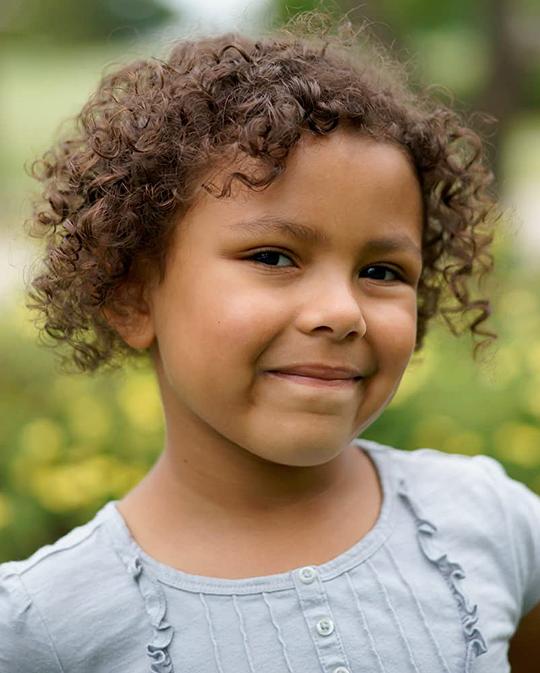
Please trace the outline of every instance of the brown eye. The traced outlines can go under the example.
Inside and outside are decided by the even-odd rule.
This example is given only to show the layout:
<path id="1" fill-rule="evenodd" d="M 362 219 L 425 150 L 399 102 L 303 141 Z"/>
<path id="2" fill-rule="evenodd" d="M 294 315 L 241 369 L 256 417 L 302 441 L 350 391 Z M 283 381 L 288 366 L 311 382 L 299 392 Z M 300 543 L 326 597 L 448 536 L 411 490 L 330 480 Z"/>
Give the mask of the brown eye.
<path id="1" fill-rule="evenodd" d="M 399 272 L 392 268 L 384 265 L 373 265 L 366 268 L 364 272 L 366 273 L 372 271 L 375 273 L 370 275 L 370 277 L 375 280 L 385 280 L 389 281 L 398 280 L 403 280 L 402 276 Z M 394 274 L 394 278 L 384 277 L 386 273 Z"/>
<path id="2" fill-rule="evenodd" d="M 278 260 L 280 257 L 291 260 L 289 256 L 280 251 L 274 250 L 263 250 L 253 254 L 246 259 L 257 261 L 268 266 L 272 266 L 281 267 L 285 265 L 275 264 L 273 262 Z M 254 258 L 262 258 L 263 261 L 257 260 Z"/>

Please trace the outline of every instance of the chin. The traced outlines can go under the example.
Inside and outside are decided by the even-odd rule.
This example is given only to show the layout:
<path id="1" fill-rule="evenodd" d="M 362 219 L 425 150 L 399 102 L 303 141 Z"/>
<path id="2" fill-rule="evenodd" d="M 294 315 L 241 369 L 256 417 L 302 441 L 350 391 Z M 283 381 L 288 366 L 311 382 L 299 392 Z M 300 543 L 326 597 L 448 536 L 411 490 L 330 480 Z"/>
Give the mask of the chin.
<path id="1" fill-rule="evenodd" d="M 268 446 L 258 446 L 255 452 L 252 448 L 250 452 L 265 461 L 277 464 L 293 467 L 311 467 L 327 463 L 332 460 L 343 451 L 350 442 L 346 440 L 337 442 L 335 436 L 332 441 L 321 443 L 320 435 L 315 442 L 307 442 L 304 437 L 303 441 L 290 442 L 281 446 L 276 446 L 275 442 Z"/>

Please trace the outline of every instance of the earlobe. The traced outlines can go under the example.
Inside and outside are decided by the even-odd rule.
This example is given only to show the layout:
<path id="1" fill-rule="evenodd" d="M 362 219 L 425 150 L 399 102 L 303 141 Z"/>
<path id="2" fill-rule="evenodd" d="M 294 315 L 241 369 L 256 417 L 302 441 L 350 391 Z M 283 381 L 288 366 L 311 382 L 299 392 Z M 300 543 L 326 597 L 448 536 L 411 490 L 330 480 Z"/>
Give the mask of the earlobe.
<path id="1" fill-rule="evenodd" d="M 109 309 L 103 309 L 102 314 L 104 318 L 113 330 L 131 347 L 138 350 L 146 349 L 151 346 L 155 338 L 152 318 L 150 313 L 139 312 L 135 314 L 126 315 L 115 313 Z"/>
<path id="2" fill-rule="evenodd" d="M 138 350 L 147 349 L 154 343 L 155 335 L 152 313 L 150 307 L 139 292 L 135 297 L 133 289 L 125 287 L 116 293 L 115 301 L 108 306 L 102 308 L 102 316 L 113 330 L 131 347 Z"/>

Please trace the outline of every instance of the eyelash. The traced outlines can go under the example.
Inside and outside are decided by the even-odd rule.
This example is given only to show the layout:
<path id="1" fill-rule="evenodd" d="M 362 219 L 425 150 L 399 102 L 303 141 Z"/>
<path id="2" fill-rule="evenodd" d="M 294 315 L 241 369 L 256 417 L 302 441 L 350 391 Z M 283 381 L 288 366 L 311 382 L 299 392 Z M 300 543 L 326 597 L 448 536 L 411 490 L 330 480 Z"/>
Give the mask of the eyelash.
<path id="1" fill-rule="evenodd" d="M 278 255 L 286 257 L 292 261 L 293 261 L 291 257 L 287 254 L 279 250 L 269 249 L 263 249 L 254 253 L 246 259 L 251 260 L 268 267 L 281 268 L 291 268 L 289 267 L 279 267 L 276 265 L 265 264 L 265 263 L 252 259 L 255 257 L 262 254 L 269 253 L 274 253 Z M 390 271 L 395 274 L 398 281 L 404 282 L 405 280 L 404 276 L 398 271 L 394 268 L 386 265 L 378 264 L 373 264 L 366 267 L 367 268 L 382 268 L 386 270 Z"/>

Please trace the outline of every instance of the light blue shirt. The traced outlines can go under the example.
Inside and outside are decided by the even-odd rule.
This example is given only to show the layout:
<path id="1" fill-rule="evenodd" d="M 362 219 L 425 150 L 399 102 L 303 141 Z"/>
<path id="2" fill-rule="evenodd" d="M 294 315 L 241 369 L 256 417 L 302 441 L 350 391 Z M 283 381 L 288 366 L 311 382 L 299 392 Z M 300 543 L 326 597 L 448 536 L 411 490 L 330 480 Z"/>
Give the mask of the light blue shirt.
<path id="1" fill-rule="evenodd" d="M 540 498 L 520 483 L 510 479 L 496 460 L 483 456 L 450 455 L 429 448 L 408 452 L 362 439 L 355 441 L 367 451 L 377 467 L 383 490 L 383 505 L 375 526 L 351 548 L 321 565 L 310 564 L 279 574 L 241 579 L 221 579 L 184 573 L 150 558 L 135 542 L 113 500 L 104 505 L 91 520 L 24 560 L 0 564 L 0 673 L 508 673 L 507 646 L 522 616 L 540 602 Z"/>

